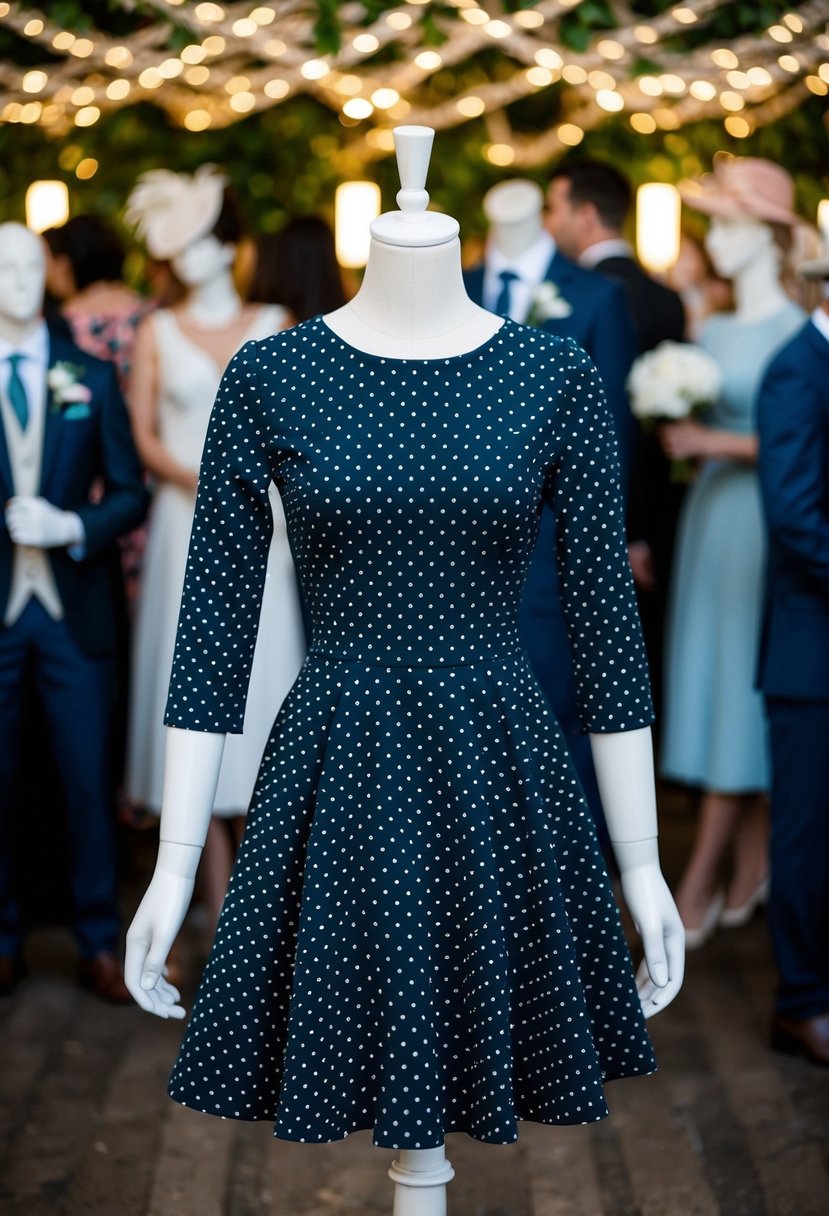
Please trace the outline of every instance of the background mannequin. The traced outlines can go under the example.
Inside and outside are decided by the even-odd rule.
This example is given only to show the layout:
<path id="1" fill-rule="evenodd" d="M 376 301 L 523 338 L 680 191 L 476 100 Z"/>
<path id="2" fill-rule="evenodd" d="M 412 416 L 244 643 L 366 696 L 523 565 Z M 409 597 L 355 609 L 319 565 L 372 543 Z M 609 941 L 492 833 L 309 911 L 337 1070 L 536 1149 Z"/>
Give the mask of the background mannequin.
<path id="1" fill-rule="evenodd" d="M 636 336 L 624 287 L 575 263 L 557 246 L 553 230 L 544 226 L 544 194 L 534 182 L 512 178 L 489 189 L 482 202 L 490 227 L 484 261 L 464 274 L 468 293 L 475 302 L 522 323 L 528 321 L 551 333 L 574 339 L 586 351 L 599 370 L 616 427 L 623 478 L 626 484 L 629 444 L 634 430 L 624 383 L 637 350 Z M 579 723 L 572 655 L 562 608 L 555 556 L 555 528 L 551 510 L 545 509 L 521 604 L 520 629 L 535 674 L 561 726 L 607 855 L 609 846 L 590 748 Z M 553 302 L 534 303 L 544 288 L 553 292 Z M 501 276 L 509 275 L 505 301 Z"/>
<path id="2" fill-rule="evenodd" d="M 470 301 L 463 287 L 456 223 L 447 217 L 422 212 L 428 198 L 422 190 L 433 132 L 422 128 L 398 130 L 398 154 L 404 188 L 398 197 L 403 212 L 382 216 L 375 226 L 365 281 L 354 299 L 325 319 L 325 326 L 354 350 L 388 359 L 441 360 L 478 350 L 500 327 L 491 315 Z M 128 983 L 140 1006 L 163 1017 L 183 1017 L 178 994 L 161 976 L 163 962 L 189 900 L 198 852 L 203 841 L 224 742 L 222 734 L 170 728 L 160 851 L 156 871 L 130 931 L 128 941 Z M 655 808 L 649 730 L 595 737 L 592 741 L 628 903 L 641 930 L 651 978 L 642 983 L 641 998 L 649 1014 L 666 1005 L 680 987 L 683 966 L 682 929 L 658 866 Z M 395 1211 L 400 1216 L 438 1216 L 445 1211 L 444 1186 L 452 1174 L 440 1149 L 402 1150 L 390 1173 L 398 1186 Z"/>
<path id="3" fill-rule="evenodd" d="M 765 795 L 770 780 L 762 699 L 754 684 L 762 599 L 762 569 L 766 547 L 756 473 L 757 439 L 752 430 L 755 395 L 767 362 L 806 319 L 780 286 L 782 254 L 772 223 L 788 229 L 799 220 L 791 209 L 793 185 L 785 172 L 769 162 L 736 159 L 719 162 L 709 184 L 684 196 L 690 206 L 713 215 L 706 245 L 717 273 L 734 281 L 735 312 L 711 317 L 701 335 L 701 346 L 719 362 L 723 375 L 722 399 L 703 420 L 694 418 L 662 427 L 663 446 L 671 458 L 699 458 L 701 473 L 687 497 L 680 526 L 669 613 L 666 671 L 666 714 L 662 768 L 666 777 L 702 787 L 704 791 L 695 846 L 677 894 L 690 945 L 701 945 L 719 923 L 737 926 L 752 915 L 766 887 L 768 822 Z M 731 843 L 734 849 L 734 873 L 724 904 L 718 890 L 720 865 Z"/>
<path id="4" fill-rule="evenodd" d="M 0 225 L 0 480 L 6 505 L 0 528 L 0 716 L 3 744 L 0 753 L 0 992 L 9 991 L 21 974 L 22 925 L 14 893 L 10 848 L 11 804 L 19 759 L 19 738 L 26 681 L 33 678 L 65 796 L 75 931 L 81 957 L 79 978 L 101 998 L 117 1001 L 129 999 L 114 952 L 119 930 L 117 904 L 113 798 L 109 774 L 116 615 L 110 571 L 116 538 L 139 523 L 147 506 L 140 468 L 113 369 L 47 329 L 41 315 L 45 270 L 42 242 L 26 228 L 13 223 Z M 105 487 L 94 503 L 89 500 L 94 484 Z"/>
<path id="5" fill-rule="evenodd" d="M 234 287 L 232 269 L 240 226 L 220 175 L 207 169 L 195 178 L 173 174 L 161 176 L 161 192 L 146 200 L 147 180 L 139 184 L 128 207 L 154 255 L 167 257 L 187 293 L 179 305 L 153 313 L 142 323 L 137 336 L 129 397 L 137 448 L 156 485 L 141 590 L 136 616 L 125 792 L 130 801 L 159 815 L 161 807 L 164 748 L 163 718 L 201 455 L 210 411 L 224 366 L 245 341 L 267 336 L 286 324 L 287 314 L 278 306 L 244 305 Z M 275 522 L 258 652 L 253 675 L 245 734 L 233 740 L 227 750 L 214 804 L 214 815 L 229 817 L 237 844 L 265 744 L 278 709 L 300 666 L 305 651 L 301 613 L 280 498 L 271 486 L 271 504 Z M 213 932 L 232 865 L 232 841 L 222 825 L 213 821 L 208 836 L 203 877 Z M 150 187 L 158 187 L 158 179 L 150 175 Z"/>

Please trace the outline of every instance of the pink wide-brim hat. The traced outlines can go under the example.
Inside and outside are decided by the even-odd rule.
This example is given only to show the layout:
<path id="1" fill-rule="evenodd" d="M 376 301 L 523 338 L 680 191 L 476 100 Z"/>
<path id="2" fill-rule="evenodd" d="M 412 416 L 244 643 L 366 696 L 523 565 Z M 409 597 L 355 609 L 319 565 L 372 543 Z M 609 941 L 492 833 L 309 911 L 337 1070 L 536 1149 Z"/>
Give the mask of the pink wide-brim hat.
<path id="1" fill-rule="evenodd" d="M 713 171 L 699 179 L 680 182 L 679 189 L 683 201 L 693 209 L 710 216 L 749 217 L 766 222 L 793 226 L 803 222 L 794 209 L 794 181 L 787 171 L 772 161 L 760 158 L 723 156 L 714 161 Z"/>

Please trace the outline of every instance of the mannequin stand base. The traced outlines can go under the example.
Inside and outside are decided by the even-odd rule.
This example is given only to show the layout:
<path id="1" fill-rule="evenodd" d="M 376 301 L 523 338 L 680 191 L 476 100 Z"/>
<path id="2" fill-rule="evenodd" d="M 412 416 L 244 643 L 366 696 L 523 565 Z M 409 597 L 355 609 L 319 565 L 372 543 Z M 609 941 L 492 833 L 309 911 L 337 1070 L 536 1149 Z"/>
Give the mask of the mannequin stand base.
<path id="1" fill-rule="evenodd" d="M 447 1216 L 446 1184 L 454 1177 L 454 1171 L 450 1163 L 446 1160 L 444 1146 L 432 1149 L 416 1150 L 401 1150 L 388 1171 L 390 1179 L 395 1183 L 393 1216 Z"/>

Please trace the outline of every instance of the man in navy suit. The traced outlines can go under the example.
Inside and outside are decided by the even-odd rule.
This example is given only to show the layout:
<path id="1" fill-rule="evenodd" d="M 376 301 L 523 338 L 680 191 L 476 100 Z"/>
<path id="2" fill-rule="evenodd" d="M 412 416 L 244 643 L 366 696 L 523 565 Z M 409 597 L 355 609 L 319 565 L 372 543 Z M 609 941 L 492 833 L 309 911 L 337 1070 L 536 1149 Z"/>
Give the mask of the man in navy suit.
<path id="1" fill-rule="evenodd" d="M 552 333 L 575 339 L 592 358 L 602 378 L 609 407 L 615 423 L 624 486 L 634 426 L 624 385 L 638 345 L 624 287 L 567 259 L 542 222 L 543 194 L 533 182 L 509 181 L 492 188 L 483 204 L 492 225 L 484 261 L 464 274 L 467 290 L 474 302 L 520 322 L 536 324 Z M 520 608 L 519 627 L 533 670 L 561 726 L 592 813 L 606 845 L 607 841 L 588 739 L 578 720 L 573 664 L 560 598 L 555 553 L 555 522 L 553 512 L 545 506 Z"/>
<path id="2" fill-rule="evenodd" d="M 680 296 L 647 274 L 622 234 L 633 202 L 630 184 L 620 170 L 603 161 L 581 158 L 567 161 L 554 170 L 547 193 L 547 223 L 562 251 L 581 265 L 622 283 L 626 291 L 637 336 L 637 354 L 649 351 L 664 341 L 682 342 L 686 331 L 684 309 Z M 662 649 L 670 572 L 683 488 L 671 479 L 669 463 L 654 432 L 635 427 L 631 469 L 631 482 L 627 518 L 629 556 L 634 577 L 653 684 L 658 721 L 662 687 Z"/>
<path id="3" fill-rule="evenodd" d="M 5 506 L 0 521 L 0 815 L 0 993 L 10 991 L 22 973 L 22 923 L 14 890 L 11 845 L 12 793 L 17 779 L 23 688 L 31 678 L 42 707 L 65 796 L 74 929 L 80 952 L 79 979 L 101 998 L 119 1001 L 129 999 L 114 952 L 119 931 L 112 795 L 108 771 L 116 620 L 111 573 L 112 548 L 119 536 L 140 522 L 146 509 L 146 495 L 126 412 L 111 366 L 89 356 L 67 339 L 49 332 L 40 314 L 45 272 L 41 243 L 27 228 L 12 223 L 0 225 L 0 478 Z"/>
<path id="4" fill-rule="evenodd" d="M 761 643 L 759 683 L 765 694 L 770 727 L 772 767 L 771 882 L 769 920 L 779 975 L 771 1044 L 778 1050 L 801 1054 L 818 1065 L 829 1066 L 829 298 L 806 325 L 777 355 L 766 372 L 758 399 L 759 467 L 763 504 L 769 532 L 769 551 L 765 613 Z M 829 293 L 829 258 L 802 269 L 816 277 L 822 272 Z"/>

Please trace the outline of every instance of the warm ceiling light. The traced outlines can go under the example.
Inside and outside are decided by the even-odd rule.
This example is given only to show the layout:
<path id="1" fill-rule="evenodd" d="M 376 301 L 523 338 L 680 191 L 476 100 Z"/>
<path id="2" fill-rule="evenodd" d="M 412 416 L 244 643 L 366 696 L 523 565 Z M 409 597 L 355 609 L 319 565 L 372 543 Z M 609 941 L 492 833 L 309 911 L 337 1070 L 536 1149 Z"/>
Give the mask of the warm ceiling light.
<path id="1" fill-rule="evenodd" d="M 27 71 L 22 80 L 22 88 L 24 92 L 31 94 L 41 92 L 48 82 L 48 77 L 45 72 L 38 70 Z"/>
<path id="2" fill-rule="evenodd" d="M 200 21 L 206 23 L 215 23 L 223 21 L 225 17 L 225 12 L 218 4 L 212 3 L 198 3 L 194 11 L 196 18 Z"/>
<path id="3" fill-rule="evenodd" d="M 560 69 L 563 65 L 563 60 L 559 53 L 552 49 L 546 47 L 538 50 L 535 54 L 535 61 L 539 66 L 553 70 Z"/>
<path id="4" fill-rule="evenodd" d="M 716 95 L 717 89 L 711 82 L 704 80 L 694 80 L 691 84 L 689 88 L 691 96 L 700 101 L 708 101 L 713 99 Z"/>
<path id="5" fill-rule="evenodd" d="M 40 233 L 49 228 L 62 226 L 69 219 L 69 207 L 68 188 L 64 182 L 51 180 L 32 182 L 26 191 L 25 202 L 26 225 L 34 232 Z"/>
<path id="6" fill-rule="evenodd" d="M 343 108 L 343 113 L 349 118 L 359 121 L 365 120 L 370 117 L 374 110 L 372 103 L 367 98 L 353 98 L 344 103 Z"/>
<path id="7" fill-rule="evenodd" d="M 240 92 L 230 96 L 229 103 L 231 109 L 238 113 L 249 113 L 255 106 L 256 100 L 254 94 L 250 92 Z"/>
<path id="8" fill-rule="evenodd" d="M 719 67 L 725 69 L 732 69 L 740 67 L 738 58 L 734 52 L 726 48 L 718 48 L 711 52 L 711 60 Z"/>
<path id="9" fill-rule="evenodd" d="M 751 134 L 752 129 L 750 124 L 745 118 L 738 116 L 730 115 L 724 121 L 724 126 L 727 132 L 732 136 L 736 138 L 745 138 Z"/>
<path id="10" fill-rule="evenodd" d="M 577 146 L 584 139 L 584 133 L 582 129 L 574 124 L 566 123 L 558 127 L 556 132 L 560 142 L 568 146 Z"/>
<path id="11" fill-rule="evenodd" d="M 609 112 L 620 112 L 624 107 L 624 101 L 620 94 L 610 89 L 602 89 L 596 95 L 596 103 L 603 109 Z"/>
<path id="12" fill-rule="evenodd" d="M 210 77 L 210 71 L 205 65 L 196 65 L 186 69 L 184 73 L 184 79 L 190 86 L 199 87 L 207 82 Z"/>
<path id="13" fill-rule="evenodd" d="M 367 264 L 371 237 L 370 225 L 380 212 L 381 196 L 379 187 L 375 182 L 361 181 L 350 181 L 338 186 L 335 193 L 335 242 L 336 256 L 341 266 L 351 269 L 361 268 Z"/>
<path id="14" fill-rule="evenodd" d="M 562 72 L 562 76 L 565 81 L 571 84 L 583 84 L 587 79 L 587 71 L 579 65 L 573 64 L 568 64 L 563 67 Z"/>
<path id="15" fill-rule="evenodd" d="M 184 118 L 184 125 L 189 130 L 197 132 L 207 129 L 211 123 L 211 114 L 206 110 L 199 107 L 188 112 Z"/>
<path id="16" fill-rule="evenodd" d="M 647 270 L 653 273 L 662 273 L 675 264 L 679 253 L 680 237 L 681 202 L 678 190 L 670 183 L 648 182 L 639 187 L 636 193 L 636 247 L 639 260 Z"/>
<path id="17" fill-rule="evenodd" d="M 353 40 L 352 45 L 357 52 L 363 54 L 371 54 L 377 51 L 380 45 L 379 40 L 372 34 L 364 33 L 356 36 Z"/>
<path id="18" fill-rule="evenodd" d="M 395 105 L 400 99 L 400 95 L 398 91 L 392 88 L 382 87 L 374 91 L 371 95 L 371 100 L 374 106 L 379 109 L 388 109 Z"/>
<path id="19" fill-rule="evenodd" d="M 266 96 L 274 100 L 280 100 L 288 94 L 290 89 L 288 82 L 280 78 L 273 78 L 265 83 L 263 90 Z"/>
<path id="20" fill-rule="evenodd" d="M 638 134 L 652 134 L 656 129 L 656 122 L 650 114 L 639 112 L 631 115 L 629 120 L 632 127 Z"/>
<path id="21" fill-rule="evenodd" d="M 158 68 L 159 74 L 166 80 L 174 79 L 180 75 L 183 70 L 184 65 L 179 58 L 168 58 L 161 63 Z"/>
<path id="22" fill-rule="evenodd" d="M 783 25 L 774 25 L 769 28 L 767 32 L 771 38 L 780 43 L 787 43 L 793 41 L 793 34 L 790 29 Z"/>
<path id="23" fill-rule="evenodd" d="M 472 95 L 458 99 L 455 104 L 458 111 L 466 117 L 471 118 L 477 117 L 483 113 L 486 107 L 483 99 L 477 96 Z"/>
<path id="24" fill-rule="evenodd" d="M 116 68 L 124 68 L 130 65 L 133 60 L 132 52 L 125 46 L 116 46 L 111 48 L 106 52 L 105 59 L 106 65 Z"/>
<path id="25" fill-rule="evenodd" d="M 87 127 L 92 125 L 100 119 L 101 111 L 97 106 L 91 105 L 80 109 L 75 116 L 75 124 L 80 127 Z"/>
<path id="26" fill-rule="evenodd" d="M 555 79 L 553 72 L 549 69 L 537 66 L 531 68 L 526 71 L 526 80 L 535 87 L 545 87 L 553 83 Z"/>
<path id="27" fill-rule="evenodd" d="M 304 78 L 313 81 L 322 79 L 329 74 L 330 70 L 328 63 L 320 59 L 311 59 L 302 64 L 300 71 Z"/>

